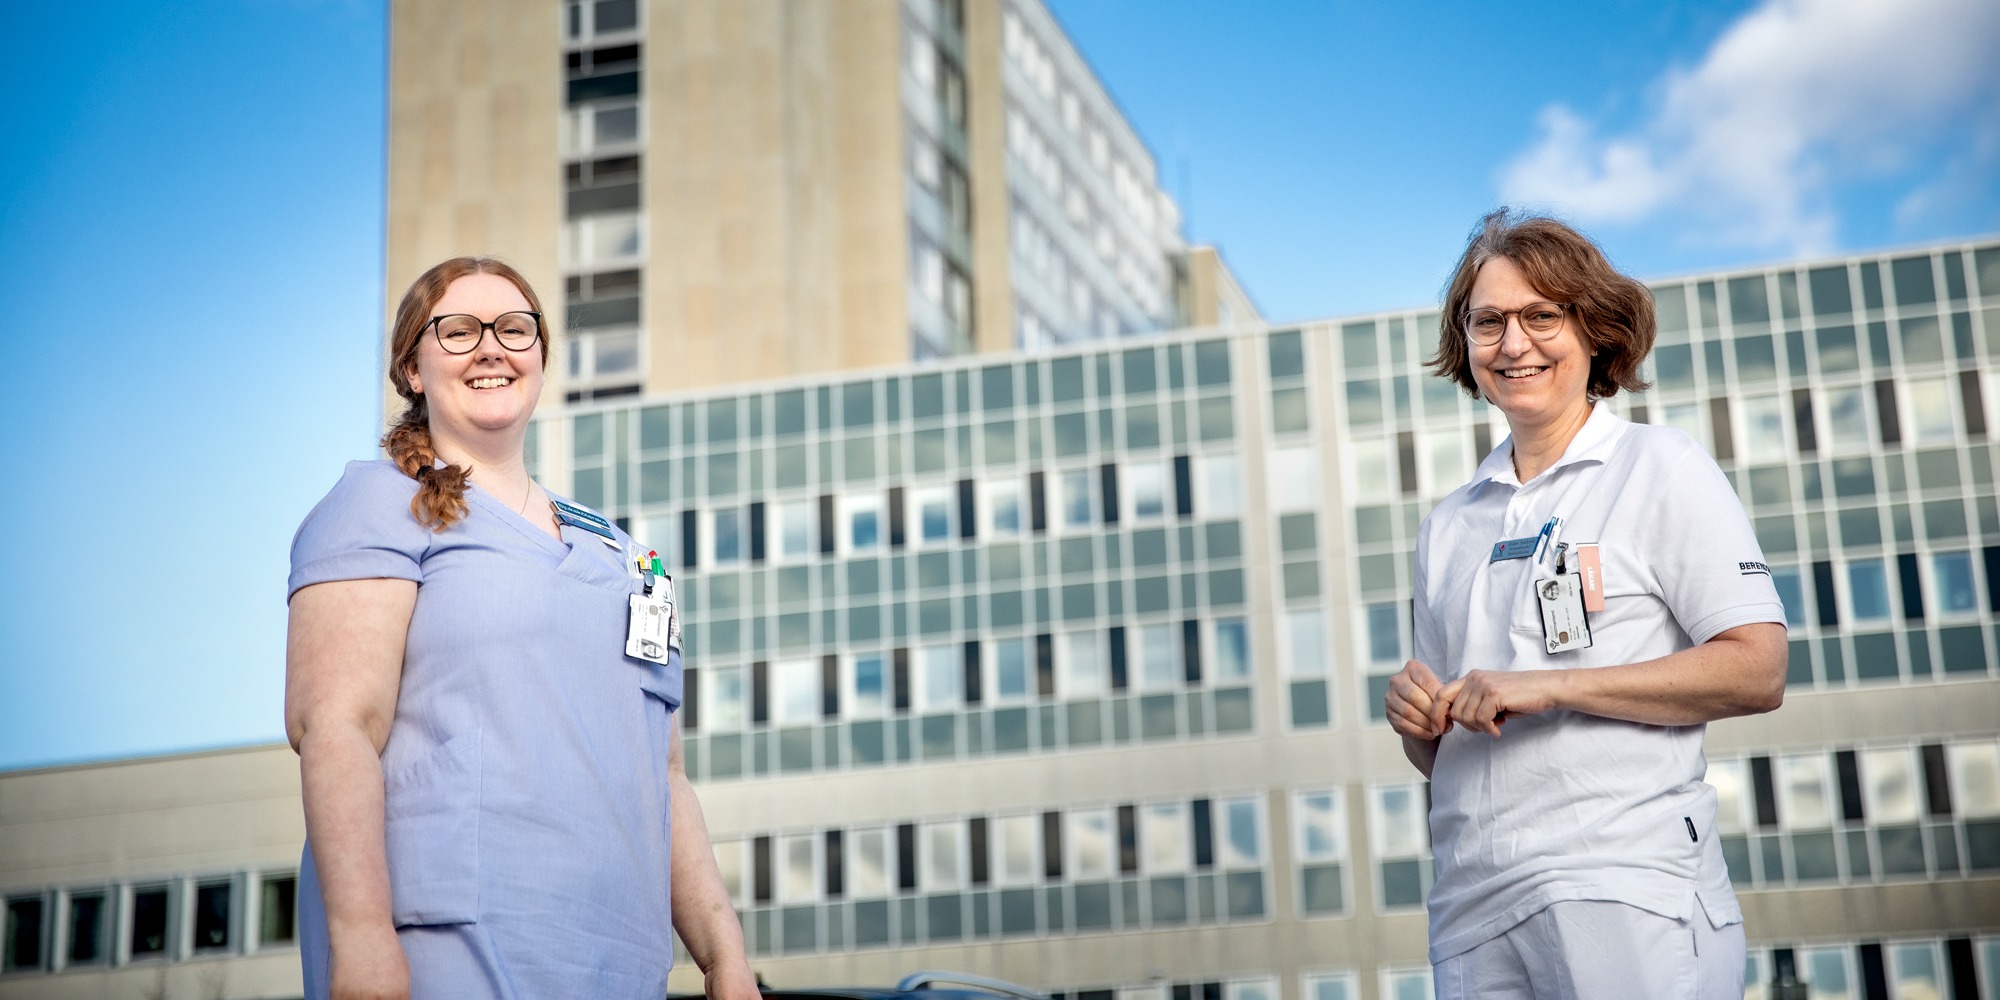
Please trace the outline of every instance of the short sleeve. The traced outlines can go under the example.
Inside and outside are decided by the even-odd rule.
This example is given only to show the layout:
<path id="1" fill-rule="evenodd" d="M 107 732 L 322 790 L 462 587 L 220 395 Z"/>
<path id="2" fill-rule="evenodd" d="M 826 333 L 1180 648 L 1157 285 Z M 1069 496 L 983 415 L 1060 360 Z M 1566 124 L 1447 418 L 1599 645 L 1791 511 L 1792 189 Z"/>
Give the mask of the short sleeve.
<path id="1" fill-rule="evenodd" d="M 1670 467 L 1657 472 L 1660 506 L 1649 519 L 1654 535 L 1647 543 L 1662 598 L 1683 630 L 1697 646 L 1730 629 L 1757 622 L 1786 623 L 1786 615 L 1748 517 L 1736 493 L 1713 460 L 1693 440 L 1682 435 L 1677 447 L 1665 456 Z"/>
<path id="2" fill-rule="evenodd" d="M 1428 592 L 1430 535 L 1432 531 L 1432 521 L 1428 516 L 1420 527 L 1416 543 L 1411 577 L 1413 588 L 1412 611 L 1413 658 L 1423 663 L 1439 676 L 1443 676 L 1444 666 L 1443 662 L 1447 654 L 1447 640 L 1429 603 Z"/>
<path id="3" fill-rule="evenodd" d="M 340 480 L 304 519 L 293 539 L 287 601 L 303 587 L 331 581 L 389 578 L 421 582 L 421 561 L 431 542 L 431 533 L 418 522 L 409 509 L 417 484 L 388 462 L 351 462 Z"/>

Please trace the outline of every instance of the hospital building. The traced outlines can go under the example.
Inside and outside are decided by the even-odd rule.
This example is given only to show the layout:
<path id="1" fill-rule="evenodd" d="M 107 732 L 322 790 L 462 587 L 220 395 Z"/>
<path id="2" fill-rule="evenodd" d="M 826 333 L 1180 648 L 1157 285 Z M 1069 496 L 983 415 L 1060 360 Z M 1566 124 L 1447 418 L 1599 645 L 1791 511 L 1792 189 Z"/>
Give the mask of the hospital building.
<path id="1" fill-rule="evenodd" d="M 1000 977 L 1070 1000 L 1421 1000 L 1430 996 L 1424 896 L 1432 877 L 1425 786 L 1381 716 L 1384 684 L 1410 654 L 1410 557 L 1420 519 L 1507 434 L 1499 414 L 1422 369 L 1436 345 L 1436 305 L 1278 326 L 1264 321 L 1211 249 L 1186 246 L 1146 150 L 1047 10 L 1034 0 L 873 0 L 836 4 L 508 0 L 474 9 L 416 0 L 392 5 L 388 270 L 391 299 L 430 261 L 475 248 L 514 260 L 566 317 L 553 338 L 562 365 L 529 438 L 539 481 L 615 518 L 671 565 L 686 608 L 686 754 L 758 973 L 774 988 L 888 983 L 922 968 Z M 1650 280 L 1662 326 L 1644 392 L 1607 403 L 1630 420 L 1681 427 L 1707 447 L 1738 491 L 1790 616 L 1790 676 L 1782 710 L 1707 728 L 1724 852 L 1748 921 L 1748 997 L 1892 998 L 2000 998 L 2000 455 L 2000 242 L 1987 238 Z M 0 773 L 1 997 L 298 997 L 294 895 L 302 825 L 295 758 L 283 744 Z M 673 986 L 698 993 L 699 975 L 684 960 Z"/>

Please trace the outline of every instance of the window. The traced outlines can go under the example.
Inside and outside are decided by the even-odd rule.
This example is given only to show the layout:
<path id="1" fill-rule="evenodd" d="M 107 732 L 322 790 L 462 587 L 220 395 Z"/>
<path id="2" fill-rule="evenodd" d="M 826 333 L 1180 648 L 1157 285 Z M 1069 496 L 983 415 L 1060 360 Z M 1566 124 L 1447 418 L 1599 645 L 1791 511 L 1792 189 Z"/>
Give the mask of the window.
<path id="1" fill-rule="evenodd" d="M 747 716 L 746 708 L 747 694 L 743 668 L 739 666 L 709 668 L 701 673 L 708 688 L 702 703 L 702 726 L 710 732 L 740 731 L 744 726 Z"/>
<path id="2" fill-rule="evenodd" d="M 592 215 L 570 222 L 564 228 L 563 251 L 563 266 L 569 270 L 588 270 L 603 267 L 633 264 L 642 261 L 644 250 L 644 218 L 638 213 Z"/>
<path id="3" fill-rule="evenodd" d="M 1953 806 L 1958 815 L 1965 818 L 1986 818 L 2000 816 L 2000 744 L 1992 741 L 1953 744 L 1946 748 L 1952 777 Z"/>
<path id="4" fill-rule="evenodd" d="M 1748 780 L 1744 761 L 1740 759 L 1710 760 L 1704 781 L 1716 789 L 1718 801 L 1717 808 L 1717 823 L 1719 831 L 1725 835 L 1738 835 L 1746 833 L 1750 827 Z"/>
<path id="5" fill-rule="evenodd" d="M 1031 815 L 997 817 L 992 824 L 996 881 L 1002 885 L 1032 885 L 1038 881 L 1042 871 L 1039 839 L 1040 825 L 1038 817 Z"/>
<path id="6" fill-rule="evenodd" d="M 958 821 L 926 823 L 923 828 L 922 849 L 922 885 L 926 891 L 949 891 L 963 889 L 966 883 L 965 868 L 965 825 Z"/>
<path id="7" fill-rule="evenodd" d="M 1798 976 L 1810 984 L 1812 998 L 1848 1000 L 1854 996 L 1848 959 L 1851 949 L 1844 947 L 1829 947 L 1802 950 L 1798 955 Z"/>
<path id="8" fill-rule="evenodd" d="M 987 644 L 991 663 L 988 687 L 990 701 L 996 704 L 1020 703 L 1026 700 L 1028 695 L 1027 645 L 1025 640 L 1016 638 L 1000 640 Z"/>
<path id="9" fill-rule="evenodd" d="M 845 717 L 856 719 L 878 718 L 886 715 L 888 710 L 887 669 L 884 656 L 879 653 L 852 655 L 846 661 L 844 698 L 842 707 Z"/>
<path id="10" fill-rule="evenodd" d="M 958 647 L 949 645 L 924 647 L 918 651 L 919 666 L 916 699 L 918 710 L 926 712 L 948 711 L 963 705 L 963 681 L 962 664 Z"/>
<path id="11" fill-rule="evenodd" d="M 1426 969 L 1383 969 L 1380 974 L 1381 980 L 1381 996 L 1388 1000 L 1434 1000 L 1434 984 L 1431 970 Z"/>
<path id="12" fill-rule="evenodd" d="M 1303 1000 L 1359 1000 L 1360 994 L 1355 974 L 1351 973 L 1308 973 L 1303 978 Z"/>
<path id="13" fill-rule="evenodd" d="M 814 660 L 791 660 L 774 663 L 771 674 L 773 689 L 770 706 L 772 721 L 775 725 L 798 725 L 811 723 L 821 716 L 820 667 Z"/>
<path id="14" fill-rule="evenodd" d="M 744 517 L 741 509 L 729 508 L 709 512 L 710 528 L 708 534 L 711 545 L 712 566 L 726 566 L 740 564 L 745 559 Z"/>
<path id="15" fill-rule="evenodd" d="M 1423 456 L 1423 469 L 1428 479 L 1424 491 L 1427 496 L 1444 496 L 1464 483 L 1470 475 L 1469 446 L 1465 431 L 1457 426 L 1446 429 L 1425 431 L 1420 438 Z"/>
<path id="16" fill-rule="evenodd" d="M 1858 621 L 1886 620 L 1890 615 L 1886 573 L 1881 559 L 1854 560 L 1848 563 L 1849 599 L 1853 618 Z"/>
<path id="17" fill-rule="evenodd" d="M 281 875 L 267 875 L 262 879 L 259 912 L 259 944 L 265 946 L 294 942 L 296 938 L 296 895 L 297 877 L 288 873 Z"/>
<path id="18" fill-rule="evenodd" d="M 1207 518 L 1233 517 L 1241 513 L 1243 502 L 1239 460 L 1236 455 L 1209 455 L 1198 458 L 1200 473 L 1200 490 L 1196 512 Z"/>
<path id="19" fill-rule="evenodd" d="M 1179 680 L 1178 645 L 1177 631 L 1172 625 L 1145 625 L 1136 630 L 1139 648 L 1138 686 L 1141 690 L 1158 691 L 1173 689 Z"/>
<path id="20" fill-rule="evenodd" d="M 812 558 L 816 555 L 815 540 L 817 513 L 814 503 L 808 499 L 778 503 L 774 507 L 776 518 L 776 531 L 775 562 L 789 562 Z"/>
<path id="21" fill-rule="evenodd" d="M 231 919 L 234 903 L 234 883 L 226 880 L 200 883 L 196 888 L 192 947 L 198 952 L 227 950 L 232 946 Z"/>
<path id="22" fill-rule="evenodd" d="M 1863 389 L 1856 387 L 1827 390 L 1825 394 L 1829 437 L 1834 450 L 1846 452 L 1867 450 L 1871 442 Z"/>
<path id="23" fill-rule="evenodd" d="M 641 369 L 642 340 L 635 329 L 572 330 L 568 343 L 568 375 L 571 382 L 587 385 L 616 380 L 628 380 Z"/>
<path id="24" fill-rule="evenodd" d="M 638 24 L 638 0 L 574 0 L 565 5 L 566 39 L 574 41 L 636 30 Z"/>
<path id="25" fill-rule="evenodd" d="M 1131 520 L 1138 521 L 1157 519 L 1165 515 L 1167 503 L 1166 488 L 1167 479 L 1165 466 L 1156 462 L 1136 462 L 1128 465 L 1124 470 L 1125 477 L 1124 484 L 1130 503 L 1129 515 Z"/>
<path id="26" fill-rule="evenodd" d="M 1421 784 L 1407 783 L 1378 786 L 1374 790 L 1375 807 L 1371 815 L 1371 841 L 1375 856 L 1380 859 L 1422 856 L 1428 850 L 1427 808 Z"/>
<path id="27" fill-rule="evenodd" d="M 1094 508 L 1089 470 L 1072 470 L 1060 472 L 1058 480 L 1062 526 L 1069 529 L 1087 529 L 1094 524 Z"/>
<path id="28" fill-rule="evenodd" d="M 1262 823 L 1258 800 L 1249 796 L 1222 799 L 1219 804 L 1219 814 L 1222 825 L 1218 861 L 1224 869 L 1255 868 L 1263 864 Z"/>
<path id="29" fill-rule="evenodd" d="M 1101 697 L 1108 689 L 1106 672 L 1100 648 L 1099 634 L 1093 631 L 1070 632 L 1062 636 L 1061 663 L 1061 690 L 1064 698 L 1079 699 Z"/>
<path id="30" fill-rule="evenodd" d="M 106 907 L 107 897 L 103 891 L 70 894 L 68 912 L 68 938 L 66 966 L 90 965 L 105 961 L 108 956 L 106 935 L 108 912 Z"/>
<path id="31" fill-rule="evenodd" d="M 953 537 L 953 493 L 949 486 L 918 487 L 910 491 L 911 504 L 915 517 L 917 530 L 913 534 L 913 540 L 920 546 L 943 544 Z"/>
<path id="32" fill-rule="evenodd" d="M 1908 942 L 1894 945 L 1890 951 L 1894 970 L 1892 989 L 1896 997 L 1942 997 L 1945 993 L 1937 946 L 1934 942 Z"/>
<path id="33" fill-rule="evenodd" d="M 798 834 L 777 837 L 778 865 L 777 893 L 780 901 L 787 903 L 806 903 L 818 901 L 821 882 L 818 869 L 818 848 L 821 838 L 813 834 Z"/>
<path id="34" fill-rule="evenodd" d="M 1397 487 L 1390 442 L 1385 439 L 1352 441 L 1347 449 L 1349 456 L 1349 486 L 1358 501 L 1383 501 L 1396 497 Z"/>
<path id="35" fill-rule="evenodd" d="M 168 914 L 169 889 L 163 886 L 134 889 L 130 919 L 130 954 L 134 960 L 145 958 L 163 958 L 167 955 Z"/>
<path id="36" fill-rule="evenodd" d="M 42 896 L 14 897 L 6 901 L 4 961 L 0 961 L 0 972 L 43 968 L 44 916 L 46 904 Z"/>
<path id="37" fill-rule="evenodd" d="M 888 895 L 891 886 L 890 841 L 887 831 L 881 828 L 850 830 L 843 846 L 844 860 L 847 866 L 845 886 L 848 895 L 857 898 L 874 898 Z"/>
<path id="38" fill-rule="evenodd" d="M 1784 414 L 1785 406 L 1780 397 L 1772 395 L 1743 398 L 1736 408 L 1741 427 L 1737 443 L 1740 454 L 1753 463 L 1783 461 L 1793 457 L 1786 435 Z"/>
<path id="39" fill-rule="evenodd" d="M 1939 613 L 1945 615 L 1977 613 L 1977 603 L 1970 552 L 1964 551 L 1934 553 L 1931 558 L 1932 578 L 1930 582 L 1931 591 Z"/>
<path id="40" fill-rule="evenodd" d="M 1791 566 L 1771 566 L 1771 573 L 1774 586 L 1786 611 L 1787 625 L 1793 628 L 1801 628 L 1807 624 L 1807 613 L 1800 570 Z"/>
<path id="41" fill-rule="evenodd" d="M 1139 810 L 1141 826 L 1142 871 L 1155 875 L 1184 873 L 1189 870 L 1192 856 L 1191 829 L 1186 802 L 1176 802 L 1147 804 Z"/>
<path id="42" fill-rule="evenodd" d="M 1212 647 L 1210 654 L 1213 665 L 1212 675 L 1218 684 L 1248 681 L 1250 674 L 1250 665 L 1246 622 L 1240 618 L 1217 619 L 1212 625 Z"/>
<path id="43" fill-rule="evenodd" d="M 564 115 L 562 145 L 565 157 L 586 157 L 608 152 L 626 152 L 640 143 L 643 118 L 636 100 L 626 99 L 571 107 Z"/>
<path id="44" fill-rule="evenodd" d="M 1319 506 L 1318 460 L 1316 449 L 1305 447 L 1274 450 L 1270 455 L 1269 474 L 1272 507 L 1277 511 L 1316 510 Z"/>
<path id="45" fill-rule="evenodd" d="M 1917 444 L 1949 443 L 1957 440 L 1949 382 L 1946 378 L 1910 379 L 1904 387 L 1909 413 L 1910 434 Z"/>
<path id="46" fill-rule="evenodd" d="M 1346 825 L 1343 796 L 1339 789 L 1301 792 L 1294 797 L 1294 851 L 1300 863 L 1342 860 L 1346 857 Z"/>
<path id="47" fill-rule="evenodd" d="M 984 483 L 982 490 L 989 538 L 1008 538 L 1020 536 L 1025 528 L 1022 510 L 1022 485 L 1017 478 Z"/>
<path id="48" fill-rule="evenodd" d="M 1067 868 L 1073 879 L 1080 881 L 1110 877 L 1116 869 L 1115 846 L 1111 811 L 1105 809 L 1078 809 L 1068 813 L 1068 851 Z"/>
<path id="49" fill-rule="evenodd" d="M 1908 747 L 1863 750 L 1860 755 L 1863 775 L 1866 813 L 1873 822 L 1880 824 L 1916 822 L 1920 814 L 1917 792 L 1918 785 L 1914 757 Z"/>
<path id="50" fill-rule="evenodd" d="M 1288 642 L 1288 656 L 1286 662 L 1289 677 L 1318 677 L 1326 675 L 1324 616 L 1320 610 L 1289 611 L 1285 616 L 1286 635 Z"/>
<path id="51" fill-rule="evenodd" d="M 843 554 L 873 551 L 880 549 L 883 543 L 883 500 L 879 494 L 848 495 L 840 499 L 841 521 L 845 528 L 840 541 Z"/>
<path id="52" fill-rule="evenodd" d="M 1403 660 L 1400 618 L 1397 604 L 1392 602 L 1367 605 L 1366 612 L 1368 649 L 1369 662 L 1379 665 L 1397 665 Z"/>
<path id="53" fill-rule="evenodd" d="M 1778 775 L 1780 783 L 1781 815 L 1788 829 L 1818 829 L 1832 826 L 1833 810 L 1830 788 L 1829 758 L 1823 752 L 1799 755 L 1787 755 L 1779 759 Z"/>
<path id="54" fill-rule="evenodd" d="M 1687 434 L 1698 442 L 1706 442 L 1707 438 L 1701 415 L 1701 408 L 1693 404 L 1678 404 L 1663 407 L 1664 423 Z"/>

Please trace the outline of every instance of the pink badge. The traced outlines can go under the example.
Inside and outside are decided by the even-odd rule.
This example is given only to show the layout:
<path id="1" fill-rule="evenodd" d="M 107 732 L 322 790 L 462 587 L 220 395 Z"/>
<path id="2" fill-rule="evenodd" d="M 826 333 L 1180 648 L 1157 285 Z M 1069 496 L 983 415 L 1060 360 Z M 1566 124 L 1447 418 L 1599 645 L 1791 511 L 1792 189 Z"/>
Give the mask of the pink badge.
<path id="1" fill-rule="evenodd" d="M 1591 612 L 1601 612 L 1605 608 L 1601 564 L 1598 544 L 1578 544 L 1576 551 L 1578 570 L 1580 574 L 1581 593 L 1585 610 Z"/>

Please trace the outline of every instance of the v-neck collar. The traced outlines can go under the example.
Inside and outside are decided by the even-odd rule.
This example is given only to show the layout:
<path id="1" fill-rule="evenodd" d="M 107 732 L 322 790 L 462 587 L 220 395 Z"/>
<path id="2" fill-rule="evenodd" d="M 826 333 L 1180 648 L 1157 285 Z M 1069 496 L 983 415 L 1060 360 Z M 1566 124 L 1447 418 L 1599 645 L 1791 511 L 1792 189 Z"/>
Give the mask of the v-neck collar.
<path id="1" fill-rule="evenodd" d="M 566 556 L 574 546 L 574 540 L 567 537 L 559 538 L 550 535 L 524 517 L 520 512 L 501 501 L 482 486 L 468 480 L 466 495 L 469 501 L 477 503 L 502 522 L 530 539 L 543 549 L 558 557 Z"/>

